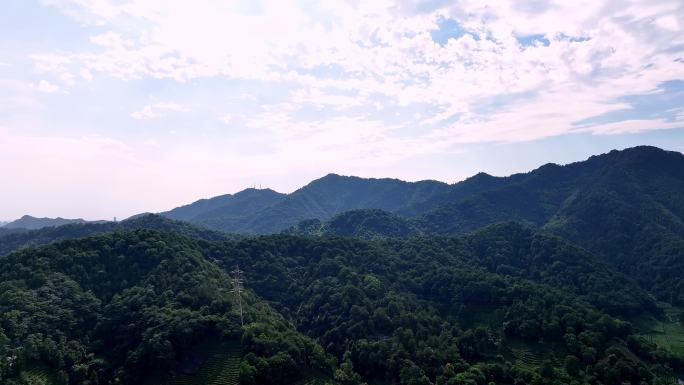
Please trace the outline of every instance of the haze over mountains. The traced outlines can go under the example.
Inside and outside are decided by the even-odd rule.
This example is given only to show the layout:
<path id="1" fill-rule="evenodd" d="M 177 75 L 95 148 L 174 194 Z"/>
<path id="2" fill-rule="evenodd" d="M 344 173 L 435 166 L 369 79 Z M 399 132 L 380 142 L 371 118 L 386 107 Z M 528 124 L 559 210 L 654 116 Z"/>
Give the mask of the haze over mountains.
<path id="1" fill-rule="evenodd" d="M 582 207 L 610 194 L 622 198 L 612 204 L 621 208 L 635 199 L 641 199 L 667 219 L 662 219 L 670 225 L 678 227 L 678 222 L 671 216 L 681 216 L 679 196 L 664 193 L 663 189 L 673 192 L 682 187 L 684 171 L 684 156 L 675 152 L 668 152 L 652 147 L 638 147 L 620 151 L 615 151 L 579 162 L 563 166 L 548 164 L 530 172 L 503 177 L 496 177 L 481 173 L 453 185 L 435 181 L 406 182 L 394 179 L 367 179 L 330 174 L 314 181 L 290 194 L 281 194 L 269 189 L 262 190 L 248 189 L 235 194 L 206 199 L 162 213 L 160 215 L 228 232 L 264 234 L 285 230 L 303 220 L 318 219 L 324 221 L 349 210 L 374 209 L 387 211 L 407 220 L 420 231 L 448 234 L 465 232 L 487 224 L 503 220 L 517 220 L 540 226 L 546 226 L 561 229 L 568 220 L 580 220 Z"/>
<path id="2" fill-rule="evenodd" d="M 488 225 L 508 221 L 515 221 L 558 235 L 587 249 L 637 281 L 660 298 L 675 302 L 684 302 L 684 284 L 677 270 L 684 267 L 684 154 L 643 146 L 594 156 L 584 161 L 563 165 L 547 164 L 529 172 L 503 177 L 496 177 L 482 173 L 452 185 L 436 181 L 406 182 L 394 179 L 368 179 L 330 174 L 314 181 L 290 194 L 282 194 L 269 189 L 247 189 L 240 192 L 202 200 L 159 214 L 165 217 L 224 233 L 253 234 L 287 233 L 305 235 L 336 235 L 360 237 L 365 239 L 437 234 L 442 235 L 463 234 Z M 140 228 L 142 219 L 110 224 L 81 224 L 77 226 L 28 232 L 10 227 L 52 225 L 71 220 L 50 220 L 25 217 L 3 228 L 0 236 L 7 234 L 0 251 L 9 252 L 24 245 L 48 243 L 52 240 L 69 238 L 70 234 L 84 235 L 117 229 Z M 170 225 L 153 216 L 147 216 L 150 228 L 166 228 Z"/>
<path id="3" fill-rule="evenodd" d="M 49 226 L 59 226 L 71 223 L 85 223 L 86 221 L 82 219 L 66 219 L 58 217 L 59 218 L 37 218 L 29 215 L 25 215 L 18 219 L 10 222 L 0 223 L 0 227 L 19 229 L 27 229 L 31 230 L 38 229 Z"/>
<path id="4" fill-rule="evenodd" d="M 407 182 L 395 179 L 368 179 L 330 174 L 313 181 L 292 193 L 284 194 L 268 189 L 249 188 L 234 194 L 228 194 L 201 200 L 160 213 L 160 215 L 225 232 L 247 234 L 267 234 L 287 230 L 296 232 L 300 221 L 306 226 L 309 220 L 330 221 L 336 216 L 345 213 L 344 217 L 336 218 L 338 225 L 342 218 L 350 226 L 362 219 L 361 212 L 349 212 L 367 209 L 380 210 L 388 212 L 369 211 L 367 215 L 382 215 L 391 221 L 406 222 L 399 234 L 416 233 L 431 233 L 450 234 L 463 233 L 487 224 L 503 220 L 516 220 L 561 231 L 568 221 L 581 221 L 582 207 L 613 193 L 622 199 L 612 203 L 624 210 L 631 200 L 639 199 L 659 213 L 664 226 L 681 226 L 675 217 L 680 217 L 678 196 L 664 193 L 662 189 L 676 191 L 682 184 L 683 157 L 680 153 L 663 151 L 657 148 L 642 146 L 592 157 L 585 161 L 564 165 L 547 164 L 527 173 L 516 174 L 506 177 L 495 177 L 482 172 L 456 184 L 428 180 L 416 182 Z M 37 218 L 27 215 L 2 227 L 9 228 L 39 229 L 43 227 L 87 222 L 81 219 Z M 326 232 L 335 233 L 328 225 Z"/>
<path id="5" fill-rule="evenodd" d="M 453 185 L 435 181 L 407 182 L 391 179 L 366 179 L 330 174 L 286 195 L 267 190 L 246 190 L 240 193 L 197 202 L 161 214 L 169 217 L 227 232 L 263 234 L 284 231 L 302 234 L 361 236 L 365 238 L 427 234 L 462 234 L 493 223 L 512 220 L 528 224 L 562 236 L 604 257 L 621 270 L 634 277 L 661 298 L 676 298 L 683 301 L 684 283 L 675 271 L 684 267 L 684 154 L 643 146 L 591 157 L 585 161 L 565 165 L 547 164 L 527 173 L 516 174 L 506 177 L 496 177 L 481 173 Z"/>
<path id="6" fill-rule="evenodd" d="M 311 380 L 334 385 L 389 384 L 584 384 L 672 384 L 684 374 L 684 295 L 684 155 L 651 147 L 637 147 L 600 155 L 568 165 L 547 164 L 529 172 L 499 178 L 482 173 L 455 184 L 432 181 L 406 182 L 394 179 L 368 179 L 330 174 L 286 195 L 267 189 L 252 189 L 202 200 L 159 214 L 140 214 L 120 222 L 87 222 L 79 220 L 59 226 L 58 221 L 26 217 L 0 229 L 0 356 L 20 357 L 18 367 L 0 359 L 0 379 L 23 385 L 38 377 L 46 384 L 168 384 L 183 380 L 196 385 L 205 376 L 243 384 L 291 384 Z M 234 268 L 238 264 L 246 276 L 243 302 L 235 303 Z M 197 377 L 183 377 L 178 373 L 196 358 L 200 362 Z M 46 226 L 31 230 L 17 225 Z"/>

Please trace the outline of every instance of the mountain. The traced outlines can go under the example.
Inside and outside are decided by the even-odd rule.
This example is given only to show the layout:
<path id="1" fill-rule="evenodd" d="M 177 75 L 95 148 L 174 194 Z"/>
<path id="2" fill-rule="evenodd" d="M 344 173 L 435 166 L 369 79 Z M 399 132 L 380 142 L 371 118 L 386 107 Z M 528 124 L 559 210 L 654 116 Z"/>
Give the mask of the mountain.
<path id="1" fill-rule="evenodd" d="M 227 232 L 262 234 L 275 233 L 289 228 L 302 221 L 313 219 L 325 221 L 346 211 L 365 209 L 383 210 L 412 220 L 414 225 L 424 232 L 446 234 L 464 233 L 499 221 L 515 220 L 539 226 L 553 226 L 559 228 L 569 210 L 579 211 L 578 205 L 590 204 L 589 199 L 600 199 L 591 191 L 611 189 L 618 194 L 635 191 L 631 199 L 638 201 L 650 193 L 645 187 L 662 175 L 667 181 L 657 199 L 681 199 L 677 193 L 682 180 L 675 170 L 681 169 L 682 154 L 671 153 L 652 147 L 642 146 L 592 157 L 585 161 L 564 165 L 548 164 L 530 172 L 503 177 L 497 177 L 482 173 L 452 185 L 434 181 L 406 182 L 395 179 L 368 179 L 330 174 L 314 181 L 290 194 L 281 194 L 271 190 L 248 189 L 233 195 L 226 195 L 198 201 L 160 214 L 170 218 L 189 222 Z M 681 220 L 681 212 L 667 213 L 671 205 L 678 207 L 682 204 L 674 201 L 666 204 L 660 214 L 666 215 L 670 224 Z M 642 171 L 639 159 L 650 161 L 652 174 Z M 619 192 L 612 180 L 621 178 L 620 172 L 624 178 Z"/>
<path id="2" fill-rule="evenodd" d="M 0 257 L 23 247 L 42 245 L 57 241 L 84 237 L 107 232 L 140 229 L 150 229 L 181 234 L 194 239 L 213 240 L 220 240 L 229 238 L 226 234 L 187 223 L 173 220 L 154 214 L 142 214 L 127 219 L 121 222 L 105 222 L 97 223 L 93 222 L 73 223 L 55 227 L 47 227 L 35 230 L 17 229 L 0 229 Z"/>
<path id="3" fill-rule="evenodd" d="M 305 219 L 327 219 L 337 214 L 351 210 L 373 208 L 393 212 L 404 209 L 408 210 L 447 191 L 450 187 L 445 183 L 434 181 L 406 182 L 395 179 L 367 179 L 330 174 L 324 177 L 314 181 L 287 196 L 284 200 L 255 214 L 246 225 L 247 231 L 259 234 L 279 232 Z"/>
<path id="4" fill-rule="evenodd" d="M 285 195 L 274 191 L 270 189 L 259 189 L 249 188 L 232 195 L 228 194 L 208 199 L 203 199 L 188 205 L 182 206 L 160 214 L 172 219 L 202 223 L 206 222 L 213 223 L 215 228 L 224 227 L 229 227 L 229 224 L 224 224 L 222 221 L 229 223 L 235 221 L 239 221 L 246 216 L 278 203 L 284 199 Z"/>
<path id="5" fill-rule="evenodd" d="M 199 201 L 160 214 L 169 218 L 183 220 L 227 232 L 262 234 L 279 232 L 307 219 L 328 219 L 344 211 L 371 208 L 394 212 L 421 212 L 426 206 L 426 202 L 437 199 L 452 188 L 447 184 L 434 181 L 406 182 L 395 179 L 367 179 L 330 174 L 314 181 L 290 194 L 280 194 L 271 190 L 262 190 L 248 189 L 234 195 L 226 195 Z"/>
<path id="6" fill-rule="evenodd" d="M 664 301 L 684 304 L 684 232 L 684 154 L 643 146 L 592 157 L 586 161 L 562 166 L 550 164 L 528 173 L 501 179 L 506 182 L 494 189 L 482 192 L 467 198 L 439 206 L 415 219 L 415 225 L 425 233 L 450 234 L 464 233 L 492 223 L 508 220 L 515 220 L 541 227 L 575 242 L 600 256 L 620 270 L 633 277 Z"/>
<path id="7" fill-rule="evenodd" d="M 684 154 L 643 146 L 591 157 L 587 160 L 566 165 L 547 164 L 530 172 L 504 177 L 494 177 L 483 173 L 451 186 L 446 191 L 424 200 L 416 211 L 393 207 L 394 212 L 360 211 L 343 212 L 328 220 L 315 219 L 301 222 L 287 231 L 300 234 L 357 236 L 369 238 L 384 236 L 393 237 L 420 234 L 434 234 L 449 235 L 462 234 L 499 222 L 516 221 L 540 228 L 576 243 L 636 280 L 660 299 L 674 304 L 684 304 L 684 189 Z"/>
<path id="8" fill-rule="evenodd" d="M 516 174 L 506 178 L 497 177 L 481 172 L 475 175 L 457 183 L 450 185 L 449 188 L 442 191 L 419 203 L 415 203 L 407 207 L 401 208 L 395 212 L 403 216 L 414 217 L 428 212 L 437 207 L 453 202 L 465 200 L 480 193 L 502 187 L 513 181 L 520 179 L 523 174 Z"/>
<path id="9" fill-rule="evenodd" d="M 257 189 L 251 188 L 239 192 L 233 195 L 228 194 L 208 199 L 200 200 L 188 205 L 179 207 L 169 211 L 159 214 L 172 219 L 187 221 L 202 226 L 226 232 L 239 233 L 250 233 L 245 224 L 251 221 L 255 214 L 275 205 L 285 199 L 286 195 L 274 191 L 270 189 Z"/>
<path id="10" fill-rule="evenodd" d="M 32 230 L 39 229 L 45 227 L 60 226 L 65 224 L 74 223 L 85 223 L 86 221 L 82 219 L 66 219 L 58 217 L 59 218 L 39 218 L 33 217 L 29 215 L 23 215 L 20 219 L 7 223 L 2 227 L 7 228 L 20 228 Z"/>
<path id="11" fill-rule="evenodd" d="M 684 157 L 677 152 L 674 160 L 665 151 L 651 147 L 638 147 L 620 151 L 613 151 L 607 154 L 592 157 L 585 161 L 565 165 L 547 164 L 527 173 L 498 178 L 496 183 L 489 183 L 493 187 L 467 197 L 454 199 L 445 204 L 437 206 L 421 216 L 418 220 L 428 231 L 442 233 L 462 233 L 497 221 L 513 219 L 541 226 L 553 219 L 557 220 L 578 195 L 597 189 L 604 180 L 617 177 L 615 172 L 622 172 L 627 175 L 635 171 L 638 163 L 623 162 L 624 158 L 636 157 L 649 153 L 661 155 L 657 162 L 664 167 L 670 167 L 672 161 L 682 163 Z M 653 175 L 642 175 L 641 180 L 631 180 L 630 184 L 622 186 L 625 192 L 631 194 L 635 189 L 641 189 L 641 185 L 650 183 L 649 178 L 656 179 L 660 177 L 660 172 L 656 171 Z"/>
<path id="12" fill-rule="evenodd" d="M 243 329 L 234 304 L 230 277 L 220 266 L 203 256 L 194 240 L 178 235 L 147 230 L 103 234 L 55 244 L 38 249 L 26 249 L 0 260 L 0 279 L 3 297 L 0 301 L 0 356 L 13 358 L 0 360 L 0 382 L 4 384 L 119 384 L 164 383 L 191 363 L 208 359 L 216 365 L 228 366 L 230 373 L 219 373 L 211 378 L 237 383 L 243 349 L 261 370 L 251 375 L 261 383 L 290 383 L 303 372 L 324 369 L 331 372 L 336 361 L 311 339 L 296 331 L 292 325 L 249 289 L 243 292 L 241 304 L 246 325 Z M 247 373 L 239 373 L 243 377 L 256 370 L 250 365 Z M 23 272 L 31 272 L 32 278 L 25 276 Z"/>
<path id="13" fill-rule="evenodd" d="M 0 227 L 0 237 L 5 235 L 19 233 L 27 232 L 28 230 L 24 228 L 10 228 Z"/>
<path id="14" fill-rule="evenodd" d="M 452 185 L 433 181 L 405 182 L 394 179 L 366 179 L 329 174 L 290 194 L 254 189 L 201 201 L 159 215 L 143 214 L 119 223 L 75 223 L 35 230 L 0 228 L 0 285 L 0 384 L 149 384 L 188 383 L 297 384 L 326 383 L 339 385 L 546 384 L 677 384 L 684 370 L 684 211 L 684 155 L 647 146 L 611 152 L 568 165 L 547 164 L 529 172 L 501 178 L 482 173 Z M 268 235 L 234 236 L 204 226 L 244 233 L 276 233 Z"/>
<path id="15" fill-rule="evenodd" d="M 638 314 L 646 311 L 657 312 L 657 306 L 653 298 L 633 280 L 613 269 L 609 263 L 571 242 L 550 232 L 511 221 L 488 226 L 460 238 L 467 246 L 468 254 L 473 262 L 494 273 L 516 276 L 563 288 L 581 296 L 591 293 L 591 297 L 582 298 L 611 314 Z M 367 209 L 350 211 L 338 215 L 327 221 L 314 220 L 304 221 L 287 230 L 286 234 L 314 236 L 341 236 L 372 240 L 385 238 L 391 243 L 414 242 L 415 236 L 429 237 L 414 227 L 411 221 L 382 210 Z M 430 238 L 443 249 L 452 249 L 452 238 Z M 621 292 L 613 291 L 617 287 L 633 294 L 632 298 L 625 298 Z M 612 293 L 618 296 L 611 298 Z"/>
<path id="16" fill-rule="evenodd" d="M 356 385 L 363 383 L 384 384 L 624 384 L 658 383 L 655 377 L 675 381 L 676 370 L 684 368 L 683 358 L 650 342 L 631 324 L 621 319 L 640 310 L 641 315 L 661 316 L 652 299 L 632 281 L 586 251 L 561 238 L 524 225 L 506 222 L 460 237 L 430 236 L 366 240 L 350 237 L 310 237 L 274 235 L 216 241 L 196 240 L 177 234 L 146 229 L 111 232 L 18 251 L 0 260 L 0 280 L 4 292 L 0 298 L 0 356 L 15 358 L 0 361 L 0 381 L 21 385 L 26 378 L 42 377 L 42 382 L 120 384 L 217 383 L 219 376 L 208 378 L 181 374 L 195 362 L 203 376 L 216 367 L 223 383 L 266 384 L 325 383 Z M 235 292 L 235 279 L 228 275 L 237 265 L 242 270 L 243 288 Z"/>
<path id="17" fill-rule="evenodd" d="M 609 263 L 575 244 L 546 230 L 540 230 L 514 222 L 505 222 L 486 227 L 463 237 L 469 246 L 469 250 L 475 261 L 489 271 L 507 275 L 516 276 L 542 283 L 574 293 L 595 306 L 610 314 L 637 315 L 647 312 L 657 312 L 657 306 L 653 297 L 626 275 L 616 272 Z M 625 297 L 623 290 L 632 293 Z"/>
<path id="18" fill-rule="evenodd" d="M 302 221 L 283 232 L 290 234 L 325 236 L 349 236 L 370 239 L 381 237 L 399 237 L 414 236 L 422 233 L 420 230 L 412 224 L 410 220 L 387 211 L 376 209 L 360 209 L 347 211 L 337 215 L 326 221 L 322 221 L 318 219 L 313 219 Z"/>

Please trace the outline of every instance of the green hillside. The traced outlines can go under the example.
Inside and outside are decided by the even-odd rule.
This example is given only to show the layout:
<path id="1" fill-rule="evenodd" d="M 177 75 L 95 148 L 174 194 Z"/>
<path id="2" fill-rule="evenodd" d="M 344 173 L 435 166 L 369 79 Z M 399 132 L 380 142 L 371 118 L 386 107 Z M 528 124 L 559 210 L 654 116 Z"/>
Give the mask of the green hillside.
<path id="1" fill-rule="evenodd" d="M 640 332 L 621 319 L 633 316 L 635 305 L 657 318 L 663 315 L 631 280 L 607 268 L 601 261 L 563 240 L 514 224 L 506 224 L 460 238 L 431 237 L 364 240 L 355 238 L 305 237 L 281 235 L 220 241 L 196 240 L 178 235 L 147 230 L 109 233 L 16 252 L 0 260 L 2 348 L 2 357 L 16 355 L 19 366 L 2 365 L 3 381 L 9 384 L 22 383 L 21 372 L 31 369 L 22 362 L 39 359 L 52 376 L 63 372 L 72 382 L 95 381 L 102 383 L 235 383 L 236 373 L 243 384 L 292 384 L 306 380 L 344 384 L 373 383 L 394 384 L 469 380 L 502 383 L 565 383 L 576 380 L 592 384 L 609 383 L 608 375 L 636 384 L 662 374 L 672 375 L 684 362 L 678 353 L 638 339 Z M 238 264 L 244 272 L 244 327 L 240 327 L 229 271 Z M 194 375 L 179 371 L 192 356 L 201 360 Z M 543 353 L 547 346 L 554 346 L 554 359 Z M 504 271 L 491 266 L 509 266 Z"/>
<path id="2" fill-rule="evenodd" d="M 651 148 L 638 148 L 606 154 L 567 166 L 547 165 L 529 173 L 500 178 L 481 174 L 453 187 L 435 182 L 409 183 L 389 179 L 369 180 L 331 175 L 283 198 L 262 210 L 245 223 L 254 233 L 289 226 L 285 235 L 233 236 L 155 215 L 143 215 L 120 223 L 74 224 L 31 231 L 6 232 L 0 238 L 0 248 L 9 254 L 0 259 L 0 383 L 10 385 L 45 383 L 61 385 L 214 384 L 304 384 L 309 383 L 413 385 L 566 384 L 614 385 L 671 384 L 684 372 L 684 330 L 681 323 L 682 282 L 684 155 Z M 199 204 L 207 217 L 225 205 L 233 197 Z M 239 292 L 232 272 L 237 265 L 242 271 Z M 252 215 L 248 193 L 241 213 Z"/>
<path id="3" fill-rule="evenodd" d="M 0 232 L 0 257 L 18 249 L 29 246 L 43 245 L 58 241 L 84 237 L 91 235 L 115 231 L 120 231 L 138 229 L 149 229 L 179 233 L 196 239 L 217 240 L 226 239 L 230 237 L 223 233 L 194 225 L 186 222 L 177 221 L 153 214 L 144 214 L 119 222 L 87 223 L 77 223 L 28 231 L 11 231 L 4 233 Z"/>

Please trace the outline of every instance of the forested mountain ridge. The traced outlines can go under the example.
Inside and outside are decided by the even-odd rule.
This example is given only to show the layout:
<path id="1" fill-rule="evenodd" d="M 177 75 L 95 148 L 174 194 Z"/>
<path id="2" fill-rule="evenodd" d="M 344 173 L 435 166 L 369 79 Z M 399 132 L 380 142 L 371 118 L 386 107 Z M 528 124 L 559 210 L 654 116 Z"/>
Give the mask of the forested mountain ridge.
<path id="1" fill-rule="evenodd" d="M 573 215 L 593 199 L 616 199 L 609 204 L 619 205 L 626 199 L 638 209 L 657 208 L 667 216 L 661 222 L 680 234 L 684 234 L 684 206 L 681 189 L 684 184 L 684 155 L 676 152 L 669 152 L 653 147 L 642 146 L 591 157 L 587 161 L 573 163 L 563 166 L 548 164 L 526 174 L 518 174 L 505 178 L 507 183 L 500 183 L 494 188 L 461 200 L 457 200 L 437 207 L 417 219 L 424 229 L 431 232 L 450 234 L 466 232 L 488 224 L 504 220 L 517 220 L 541 226 L 547 225 L 558 229 L 567 216 Z M 597 222 L 612 211 L 609 205 L 604 207 L 593 218 Z M 641 207 L 646 204 L 654 207 Z"/>
<path id="2" fill-rule="evenodd" d="M 289 379 L 295 366 L 330 368 L 335 363 L 314 342 L 295 331 L 290 324 L 247 290 L 244 295 L 245 320 L 250 324 L 242 330 L 233 307 L 230 280 L 220 267 L 202 256 L 193 240 L 171 233 L 160 233 L 149 229 L 103 234 L 81 239 L 65 241 L 38 249 L 26 249 L 0 260 L 0 354 L 4 359 L 0 363 L 0 384 L 26 383 L 24 377 L 16 376 L 17 370 L 37 364 L 48 365 L 51 375 L 47 381 L 58 384 L 139 384 L 155 372 L 164 375 L 177 364 L 189 347 L 204 339 L 240 339 L 255 359 L 264 360 L 280 372 L 278 378 Z M 270 376 L 269 368 L 259 372 L 259 376 Z M 292 354 L 285 363 L 281 351 Z"/>
<path id="3" fill-rule="evenodd" d="M 226 232 L 261 234 L 274 233 L 284 230 L 300 221 L 310 219 L 326 219 L 348 210 L 375 208 L 395 212 L 420 212 L 425 209 L 426 203 L 447 193 L 452 188 L 445 183 L 433 181 L 406 182 L 395 179 L 367 179 L 330 174 L 312 182 L 296 191 L 286 195 L 267 190 L 248 189 L 234 195 L 223 196 L 197 202 L 160 214 L 175 219 L 180 219 Z M 251 191 L 238 205 L 232 203 L 238 195 Z M 263 191 L 271 197 L 272 204 L 264 206 Z M 185 216 L 186 212 L 192 212 L 193 216 Z M 254 192 L 263 192 L 258 195 Z"/>
<path id="4" fill-rule="evenodd" d="M 684 155 L 651 147 L 638 147 L 593 157 L 586 161 L 563 166 L 547 165 L 506 186 L 477 195 L 462 201 L 441 206 L 416 219 L 416 226 L 424 232 L 450 234 L 466 232 L 490 223 L 512 219 L 540 226 L 579 244 L 601 257 L 635 279 L 663 300 L 684 304 L 684 180 Z"/>
<path id="5" fill-rule="evenodd" d="M 502 178 L 481 173 L 454 185 L 431 181 L 410 183 L 391 179 L 367 179 L 330 174 L 289 195 L 253 189 L 192 204 L 171 212 L 196 224 L 143 214 L 122 222 L 71 224 L 37 230 L 2 229 L 0 243 L 0 257 L 0 384 L 156 385 L 180 383 L 179 371 L 208 340 L 241 347 L 233 353 L 241 384 L 302 384 L 306 383 L 411 385 L 672 384 L 684 376 L 684 311 L 678 306 L 684 304 L 684 155 L 649 147 L 640 147 L 605 154 L 564 166 L 548 164 L 530 172 Z M 238 265 L 244 273 L 244 327 L 240 321 L 232 270 Z M 252 233 L 286 231 L 282 234 L 238 236 L 200 227 L 198 223 Z"/>
<path id="6" fill-rule="evenodd" d="M 587 160 L 563 166 L 548 164 L 528 173 L 499 178 L 481 174 L 453 186 L 450 198 L 438 197 L 436 201 L 445 202 L 420 215 L 413 217 L 402 217 L 386 213 L 382 215 L 372 211 L 360 212 L 349 215 L 345 213 L 312 227 L 302 223 L 289 231 L 306 234 L 353 235 L 370 237 L 403 235 L 395 229 L 411 229 L 410 234 L 463 234 L 494 223 L 513 220 L 539 227 L 577 243 L 632 277 L 662 300 L 684 305 L 684 172 L 684 154 L 643 146 L 591 157 Z M 339 218 L 346 218 L 342 227 L 330 225 Z M 463 183 L 467 183 L 471 186 L 464 190 Z M 480 186 L 476 193 L 472 185 Z"/>
<path id="7" fill-rule="evenodd" d="M 344 212 L 336 215 L 327 221 L 322 221 L 318 219 L 313 219 L 302 221 L 283 232 L 288 234 L 311 235 L 327 235 L 350 236 L 368 239 L 383 237 L 402 237 L 419 235 L 422 232 L 406 218 L 390 212 L 378 209 L 359 209 Z"/>
<path id="8" fill-rule="evenodd" d="M 466 232 L 488 224 L 508 220 L 518 220 L 542 226 L 567 209 L 578 195 L 589 193 L 608 177 L 622 172 L 637 178 L 632 181 L 644 191 L 648 180 L 658 180 L 660 173 L 668 173 L 668 178 L 680 180 L 676 185 L 664 187 L 660 197 L 680 199 L 672 190 L 680 187 L 682 176 L 676 172 L 684 167 L 684 157 L 680 153 L 664 151 L 654 147 L 642 146 L 591 157 L 587 160 L 566 165 L 547 164 L 527 173 L 516 174 L 506 177 L 496 177 L 483 173 L 451 185 L 434 181 L 406 182 L 394 179 L 367 179 L 330 174 L 311 183 L 290 194 L 280 194 L 273 191 L 248 189 L 234 195 L 228 195 L 200 201 L 161 214 L 172 218 L 185 220 L 227 232 L 272 233 L 284 230 L 303 220 L 315 219 L 327 220 L 346 211 L 361 209 L 379 209 L 407 217 L 415 217 L 421 228 L 429 232 L 450 234 Z M 639 174 L 640 161 L 652 162 L 652 175 Z M 242 196 L 239 205 L 230 203 Z M 677 209 L 675 214 L 681 219 L 681 210 Z M 633 186 L 626 186 L 628 191 L 633 190 Z M 227 223 L 221 224 L 222 216 Z"/>
<path id="9" fill-rule="evenodd" d="M 2 225 L 3 228 L 24 229 L 33 230 L 45 227 L 59 226 L 72 223 L 85 223 L 86 221 L 82 219 L 67 219 L 59 217 L 57 218 L 39 218 L 28 215 L 25 215 L 18 219 Z"/>
<path id="10" fill-rule="evenodd" d="M 655 378 L 671 378 L 684 361 L 641 338 L 633 326 L 610 315 L 630 314 L 637 305 L 647 310 L 653 301 L 629 279 L 606 268 L 599 260 L 563 240 L 511 222 L 462 237 L 421 237 L 365 241 L 354 238 L 323 237 L 319 238 L 277 235 L 221 241 L 195 240 L 174 234 L 147 230 L 109 233 L 22 250 L 0 260 L 0 355 L 13 358 L 14 366 L 0 360 L 0 379 L 8 384 L 22 383 L 18 372 L 39 362 L 48 366 L 58 380 L 75 384 L 139 384 L 152 374 L 170 375 L 193 346 L 207 339 L 241 340 L 243 349 L 240 379 L 243 384 L 288 384 L 307 377 L 308 371 L 315 370 L 335 384 L 358 384 L 363 381 L 390 384 L 581 384 L 655 383 Z M 237 263 L 245 273 L 245 327 L 240 327 L 227 272 Z M 544 351 L 544 360 L 526 362 L 517 355 L 521 348 Z"/>
<path id="11" fill-rule="evenodd" d="M 235 194 L 229 194 L 207 199 L 203 199 L 188 205 L 182 206 L 160 214 L 172 219 L 188 221 L 199 223 L 213 223 L 215 228 L 230 230 L 231 226 L 238 226 L 234 222 L 242 221 L 245 217 L 262 210 L 281 201 L 285 198 L 285 194 L 278 193 L 270 189 L 260 189 L 250 188 L 241 191 Z"/>
<path id="12" fill-rule="evenodd" d="M 85 237 L 90 235 L 114 231 L 141 229 L 150 229 L 162 231 L 173 232 L 196 239 L 217 240 L 228 239 L 229 235 L 217 231 L 199 227 L 186 222 L 176 221 L 154 214 L 142 214 L 120 222 L 82 223 L 75 223 L 54 227 L 47 227 L 35 230 L 17 229 L 10 229 L 13 231 L 0 232 L 0 257 L 26 246 L 42 245 L 57 241 Z"/>
<path id="13" fill-rule="evenodd" d="M 431 181 L 411 183 L 390 179 L 365 179 L 332 174 L 313 182 L 292 194 L 285 195 L 269 190 L 249 189 L 235 195 L 219 197 L 177 209 L 165 214 L 185 218 L 201 226 L 253 233 L 280 231 L 281 227 L 290 233 L 310 235 L 340 235 L 367 238 L 408 236 L 422 234 L 462 234 L 497 222 L 513 220 L 530 224 L 566 238 L 583 247 L 634 279 L 660 299 L 675 304 L 684 304 L 684 197 L 684 155 L 643 146 L 591 157 L 587 160 L 563 166 L 548 164 L 530 172 L 506 177 L 495 177 L 481 173 L 453 186 Z M 25 244 L 37 244 L 114 229 L 107 223 L 41 230 L 35 233 L 18 234 L 19 230 L 3 228 L 0 232 L 0 256 Z M 136 227 L 161 228 L 153 225 Z M 224 236 L 216 232 L 214 238 Z"/>

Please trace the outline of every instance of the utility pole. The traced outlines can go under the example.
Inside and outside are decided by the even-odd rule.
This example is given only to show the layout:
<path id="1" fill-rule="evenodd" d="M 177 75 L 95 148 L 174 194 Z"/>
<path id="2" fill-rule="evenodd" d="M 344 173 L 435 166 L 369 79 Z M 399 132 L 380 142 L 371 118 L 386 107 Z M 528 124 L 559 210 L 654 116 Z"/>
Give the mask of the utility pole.
<path id="1" fill-rule="evenodd" d="M 235 268 L 232 271 L 232 283 L 233 289 L 231 290 L 234 294 L 234 301 L 238 305 L 241 323 L 241 326 L 244 326 L 243 315 L 243 310 L 241 300 L 241 294 L 243 290 L 243 282 L 242 273 L 244 272 L 239 269 L 239 265 L 236 264 Z"/>

